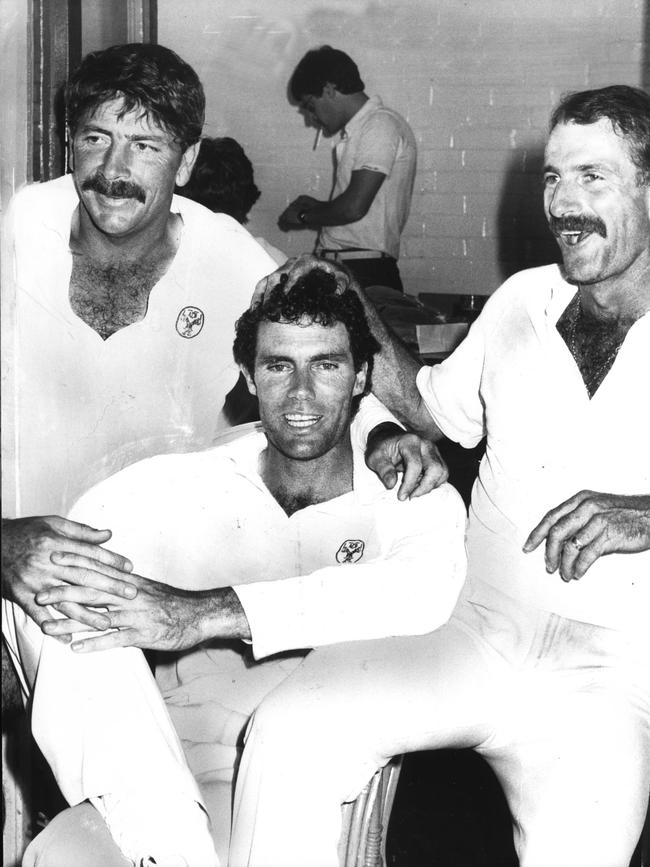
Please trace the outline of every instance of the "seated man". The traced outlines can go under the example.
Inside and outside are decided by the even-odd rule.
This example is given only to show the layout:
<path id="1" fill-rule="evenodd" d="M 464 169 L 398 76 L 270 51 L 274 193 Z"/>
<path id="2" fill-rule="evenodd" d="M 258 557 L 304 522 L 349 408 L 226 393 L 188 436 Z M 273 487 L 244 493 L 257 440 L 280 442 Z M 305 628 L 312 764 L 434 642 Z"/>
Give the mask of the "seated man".
<path id="1" fill-rule="evenodd" d="M 361 394 L 368 390 L 376 344 L 354 291 L 338 294 L 335 279 L 316 266 L 286 295 L 282 285 L 238 320 L 234 352 L 251 390 L 258 395 L 262 429 L 231 434 L 232 442 L 191 454 L 157 456 L 134 465 L 94 487 L 74 507 L 72 518 L 112 526 L 114 543 L 130 557 L 138 574 L 127 576 L 135 598 L 116 597 L 102 591 L 102 577 L 92 573 L 92 561 L 63 553 L 59 562 L 79 571 L 88 587 L 61 585 L 36 595 L 40 605 L 76 604 L 102 606 L 95 623 L 104 634 L 75 636 L 79 626 L 64 617 L 46 621 L 43 631 L 64 640 L 73 634 L 72 648 L 47 636 L 43 641 L 33 725 L 36 738 L 73 804 L 99 792 L 100 781 L 120 789 L 104 789 L 121 808 L 117 827 L 103 796 L 93 800 L 131 864 L 153 851 L 158 866 L 171 851 L 153 850 L 156 816 L 141 822 L 151 836 L 138 841 L 123 829 L 129 796 L 134 800 L 140 822 L 148 790 L 168 785 L 189 787 L 145 665 L 125 645 L 187 652 L 167 656 L 156 672 L 158 684 L 213 823 L 213 836 L 223 864 L 227 861 L 233 774 L 238 764 L 243 732 L 253 711 L 270 692 L 299 672 L 310 647 L 429 632 L 448 620 L 463 581 L 465 512 L 459 495 L 446 483 L 427 495 L 401 503 L 364 464 L 362 453 L 350 439 L 350 423 Z M 29 847 L 24 864 L 108 867 L 127 864 L 90 805 L 81 805 L 59 815 Z M 176 850 L 191 867 L 205 867 L 200 855 Z M 163 578 L 175 587 L 147 579 L 142 574 Z M 159 828 L 162 841 L 170 837 L 167 827 Z M 101 682 L 87 674 L 101 669 Z"/>

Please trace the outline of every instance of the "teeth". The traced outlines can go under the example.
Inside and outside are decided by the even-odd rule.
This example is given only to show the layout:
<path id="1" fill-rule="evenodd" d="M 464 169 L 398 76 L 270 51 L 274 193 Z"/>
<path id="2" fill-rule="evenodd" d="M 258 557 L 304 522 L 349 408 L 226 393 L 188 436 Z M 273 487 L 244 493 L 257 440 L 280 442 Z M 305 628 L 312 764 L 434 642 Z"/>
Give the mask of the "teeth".
<path id="1" fill-rule="evenodd" d="M 578 231 L 573 232 L 562 232 L 561 235 L 562 237 L 569 246 L 574 246 L 585 237 L 586 237 L 588 233 L 584 234 Z"/>
<path id="2" fill-rule="evenodd" d="M 312 425 L 319 420 L 320 416 L 316 415 L 298 414 L 286 414 L 285 418 L 290 425 L 296 427 L 307 427 Z"/>

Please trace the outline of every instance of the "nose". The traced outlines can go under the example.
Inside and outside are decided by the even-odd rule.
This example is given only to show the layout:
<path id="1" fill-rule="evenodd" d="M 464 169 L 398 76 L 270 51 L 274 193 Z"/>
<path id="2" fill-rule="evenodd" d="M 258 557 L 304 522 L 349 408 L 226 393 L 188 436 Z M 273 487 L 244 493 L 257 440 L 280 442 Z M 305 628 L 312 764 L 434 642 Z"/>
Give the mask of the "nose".
<path id="1" fill-rule="evenodd" d="M 293 372 L 291 384 L 288 394 L 288 397 L 293 400 L 309 400 L 314 398 L 315 394 L 313 384 L 311 371 L 307 369 L 297 369 Z"/>
<path id="2" fill-rule="evenodd" d="M 547 207 L 550 214 L 554 217 L 561 217 L 566 215 L 579 213 L 582 209 L 579 197 L 579 187 L 577 183 L 564 179 L 560 179 L 552 188 L 547 190 Z"/>
<path id="3" fill-rule="evenodd" d="M 113 179 L 124 178 L 130 174 L 130 166 L 128 145 L 123 145 L 118 142 L 112 142 L 105 152 L 102 168 L 104 176 L 108 179 Z"/>

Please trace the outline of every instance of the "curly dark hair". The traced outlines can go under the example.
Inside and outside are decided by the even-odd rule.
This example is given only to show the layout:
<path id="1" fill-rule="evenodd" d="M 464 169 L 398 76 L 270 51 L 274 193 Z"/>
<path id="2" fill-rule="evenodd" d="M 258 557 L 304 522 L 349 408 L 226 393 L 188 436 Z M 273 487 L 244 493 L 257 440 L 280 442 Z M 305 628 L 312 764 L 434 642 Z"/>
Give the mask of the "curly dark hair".
<path id="1" fill-rule="evenodd" d="M 253 166 L 239 143 L 234 139 L 227 137 L 216 138 L 204 137 L 201 141 L 200 150 L 188 183 L 184 186 L 176 189 L 177 193 L 201 204 L 215 212 L 228 214 L 244 225 L 247 221 L 247 214 L 260 196 L 260 191 L 254 182 Z"/>
<path id="2" fill-rule="evenodd" d="M 374 354 L 380 350 L 380 346 L 372 334 L 361 303 L 356 293 L 350 289 L 339 291 L 335 277 L 323 269 L 316 266 L 294 282 L 289 290 L 285 290 L 287 275 L 282 275 L 280 282 L 263 300 L 245 312 L 236 323 L 236 335 L 233 347 L 234 360 L 252 375 L 254 369 L 259 324 L 264 321 L 297 324 L 317 324 L 328 328 L 341 321 L 348 333 L 354 367 L 357 372 L 367 362 L 367 376 L 364 394 L 369 393 Z"/>
<path id="3" fill-rule="evenodd" d="M 327 82 L 334 84 L 341 95 L 363 92 L 366 86 L 361 78 L 356 63 L 344 52 L 327 45 L 323 45 L 306 53 L 296 66 L 289 83 L 289 91 L 293 100 L 298 103 L 306 96 L 313 96 L 320 97 Z"/>
<path id="4" fill-rule="evenodd" d="M 84 116 L 97 110 L 100 105 L 113 99 L 123 99 L 122 115 L 137 108 L 174 136 L 183 151 L 200 139 L 204 121 L 205 99 L 202 85 L 195 71 L 173 51 L 160 45 L 133 43 L 113 46 L 86 55 L 68 80 L 65 91 L 67 123 L 73 135 Z"/>
<path id="5" fill-rule="evenodd" d="M 603 119 L 608 119 L 616 132 L 626 140 L 632 161 L 638 170 L 640 185 L 650 185 L 650 95 L 641 89 L 625 85 L 611 85 L 598 89 L 569 93 L 563 97 L 551 116 L 550 132 L 560 123 L 573 122 L 579 124 L 591 124 Z"/>

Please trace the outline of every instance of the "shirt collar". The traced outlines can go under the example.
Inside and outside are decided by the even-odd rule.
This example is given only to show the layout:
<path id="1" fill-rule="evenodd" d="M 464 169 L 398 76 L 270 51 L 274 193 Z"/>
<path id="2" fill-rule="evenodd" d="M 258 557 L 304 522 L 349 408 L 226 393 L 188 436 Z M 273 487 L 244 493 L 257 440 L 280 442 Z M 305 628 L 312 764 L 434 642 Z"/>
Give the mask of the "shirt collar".
<path id="1" fill-rule="evenodd" d="M 379 96 L 371 96 L 364 104 L 350 119 L 345 126 L 341 129 L 340 134 L 342 140 L 348 138 L 353 131 L 361 124 L 368 113 L 382 107 L 383 103 Z"/>

